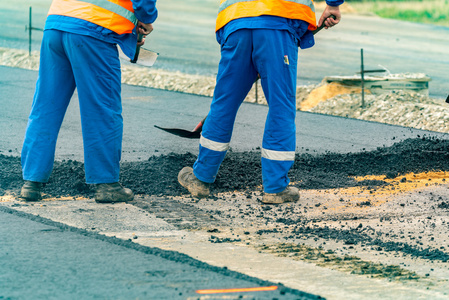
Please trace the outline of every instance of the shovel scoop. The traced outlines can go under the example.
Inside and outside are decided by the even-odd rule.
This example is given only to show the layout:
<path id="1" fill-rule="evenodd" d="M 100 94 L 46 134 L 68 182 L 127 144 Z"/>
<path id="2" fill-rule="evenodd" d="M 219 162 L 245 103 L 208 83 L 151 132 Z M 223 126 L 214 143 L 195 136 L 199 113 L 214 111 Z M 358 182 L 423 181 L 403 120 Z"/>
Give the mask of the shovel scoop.
<path id="1" fill-rule="evenodd" d="M 197 124 L 195 128 L 191 131 L 183 129 L 175 128 L 166 128 L 155 125 L 153 126 L 155 127 L 177 136 L 185 138 L 194 139 L 199 139 L 201 135 L 202 127 L 206 119 L 205 117 L 204 119 Z"/>

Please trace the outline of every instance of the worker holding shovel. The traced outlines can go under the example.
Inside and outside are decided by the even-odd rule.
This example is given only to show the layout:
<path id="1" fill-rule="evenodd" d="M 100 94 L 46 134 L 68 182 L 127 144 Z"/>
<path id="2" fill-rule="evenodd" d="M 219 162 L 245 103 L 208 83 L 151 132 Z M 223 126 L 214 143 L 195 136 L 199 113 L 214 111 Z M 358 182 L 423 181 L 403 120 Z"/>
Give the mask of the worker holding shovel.
<path id="1" fill-rule="evenodd" d="M 220 166 L 229 147 L 236 115 L 239 108 L 257 77 L 260 76 L 262 86 L 269 108 L 264 132 L 261 157 L 264 194 L 261 202 L 274 204 L 299 201 L 299 189 L 289 185 L 288 171 L 294 163 L 296 143 L 295 125 L 296 105 L 296 87 L 298 46 L 303 49 L 314 46 L 313 30 L 317 29 L 313 0 L 221 0 L 216 25 L 216 38 L 221 47 L 221 55 L 213 98 L 209 113 L 203 126 L 200 141 L 198 158 L 192 167 L 184 167 L 178 175 L 178 180 L 193 196 L 201 198 L 209 195 L 209 185 L 214 182 Z M 321 16 L 317 26 L 323 25 L 328 28 L 338 24 L 341 18 L 339 7 L 345 0 L 326 0 L 327 6 Z"/>
<path id="2" fill-rule="evenodd" d="M 21 197 L 29 201 L 41 200 L 42 185 L 48 181 L 53 167 L 57 136 L 70 100 L 76 87 L 78 92 L 83 138 L 86 183 L 96 185 L 95 201 L 108 203 L 132 200 L 134 196 L 131 190 L 123 187 L 119 183 L 119 176 L 123 128 L 121 97 L 121 72 L 117 44 L 121 47 L 124 53 L 133 59 L 137 48 L 145 42 L 137 42 L 139 34 L 145 36 L 153 30 L 152 24 L 157 18 L 156 0 L 53 0 L 46 22 L 41 48 L 39 74 L 22 150 L 22 169 L 25 182 L 21 191 Z"/>

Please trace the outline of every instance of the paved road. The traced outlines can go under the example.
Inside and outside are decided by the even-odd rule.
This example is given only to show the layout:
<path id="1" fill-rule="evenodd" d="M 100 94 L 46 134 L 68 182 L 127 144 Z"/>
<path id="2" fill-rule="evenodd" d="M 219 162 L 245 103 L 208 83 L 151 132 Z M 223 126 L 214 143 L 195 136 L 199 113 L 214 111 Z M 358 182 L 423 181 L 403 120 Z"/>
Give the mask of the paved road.
<path id="1" fill-rule="evenodd" d="M 208 113 L 211 98 L 135 86 L 123 85 L 123 109 L 124 121 L 123 160 L 128 161 L 146 160 L 153 155 L 168 154 L 172 152 L 182 154 L 187 152 L 198 153 L 198 140 L 183 139 L 155 128 L 154 125 L 182 128 L 190 130 Z M 392 144 L 408 138 L 414 138 L 425 135 L 449 138 L 447 134 L 426 131 L 390 125 L 298 111 L 296 120 L 297 128 L 297 153 L 318 153 L 333 152 L 344 153 L 371 150 Z M 0 127 L 4 129 L 0 133 L 0 153 L 19 156 L 38 72 L 0 66 Z M 267 107 L 244 102 L 237 116 L 231 147 L 235 151 L 250 151 L 260 147 Z M 56 155 L 57 159 L 71 159 L 83 161 L 81 129 L 77 95 L 71 102 L 59 135 Z"/>
<path id="2" fill-rule="evenodd" d="M 298 82 L 301 85 L 320 82 L 325 76 L 340 75 L 353 75 L 360 70 L 360 49 L 364 48 L 365 69 L 378 69 L 380 64 L 393 73 L 425 73 L 432 78 L 429 91 L 432 96 L 445 99 L 449 93 L 447 86 L 449 79 L 449 47 L 449 27 L 426 25 L 385 19 L 369 16 L 361 16 L 346 14 L 338 27 L 318 33 L 316 46 L 310 49 L 300 51 Z M 148 39 L 147 46 L 161 54 L 155 67 L 163 69 L 196 74 L 215 75 L 219 59 L 219 47 L 215 40 L 214 25 L 217 8 L 217 0 L 171 0 L 158 2 L 159 18 L 154 24 L 155 30 Z M 0 6 L 0 25 L 4 29 L 0 33 L 0 47 L 28 49 L 28 34 L 23 30 L 28 22 L 28 7 L 33 6 L 33 26 L 42 28 L 51 0 L 19 0 L 17 1 L 1 1 Z M 33 50 L 38 50 L 42 33 L 33 31 Z"/>
<path id="3" fill-rule="evenodd" d="M 125 242 L 116 245 L 114 239 L 110 240 L 98 235 L 86 235 L 84 231 L 73 230 L 41 219 L 2 210 L 0 214 L 0 264 L 1 268 L 0 285 L 9 287 L 0 293 L 0 297 L 26 299 L 32 294 L 38 298 L 46 298 L 50 292 L 58 297 L 92 298 L 98 295 L 120 295 L 119 299 L 143 297 L 152 291 L 168 295 L 162 299 L 174 299 L 179 292 L 182 296 L 195 294 L 193 289 L 215 287 L 214 283 L 220 283 L 220 287 L 247 286 L 258 281 L 221 278 L 222 274 L 204 263 L 205 269 L 198 269 L 177 259 L 173 261 L 153 255 L 154 249 L 137 250 Z M 123 98 L 125 129 L 123 160 L 134 161 L 145 160 L 152 155 L 189 152 L 196 153 L 199 141 L 182 139 L 154 128 L 154 124 L 177 127 L 192 128 L 208 110 L 210 98 L 134 86 L 123 85 Z M 347 153 L 373 149 L 390 145 L 403 139 L 426 135 L 448 139 L 449 135 L 401 127 L 308 113 L 298 112 L 297 123 L 298 152 L 322 153 L 327 151 Z M 33 93 L 37 72 L 0 66 L 0 154 L 19 156 Z M 260 146 L 263 124 L 268 107 L 244 103 L 238 115 L 232 147 L 236 151 L 252 150 Z M 76 94 L 66 115 L 57 145 L 56 159 L 72 159 L 82 161 L 82 142 Z M 179 278 L 179 272 L 189 276 L 193 274 L 200 277 L 186 282 Z M 162 282 L 157 282 L 157 276 L 164 276 Z M 107 222 L 114 221 L 106 213 Z M 203 284 L 203 278 L 211 279 Z M 74 223 L 78 217 L 69 219 Z M 128 220 L 123 215 L 119 220 Z M 173 252 L 170 257 L 178 257 Z M 97 220 L 100 226 L 105 223 Z M 281 299 L 290 296 L 286 293 Z"/>
<path id="4" fill-rule="evenodd" d="M 0 206 L 0 299 L 198 299 L 201 295 L 196 290 L 269 287 L 277 284 L 206 264 L 177 252 L 163 250 L 156 248 L 141 246 L 132 242 L 104 236 L 93 232 L 75 228 L 43 218 L 19 212 Z M 281 286 L 277 290 L 269 291 L 245 292 L 218 294 L 220 300 L 225 294 L 228 299 L 239 299 L 243 297 L 253 299 L 316 299 L 316 296 L 293 289 L 286 289 Z M 206 294 L 213 297 L 217 294 Z"/>

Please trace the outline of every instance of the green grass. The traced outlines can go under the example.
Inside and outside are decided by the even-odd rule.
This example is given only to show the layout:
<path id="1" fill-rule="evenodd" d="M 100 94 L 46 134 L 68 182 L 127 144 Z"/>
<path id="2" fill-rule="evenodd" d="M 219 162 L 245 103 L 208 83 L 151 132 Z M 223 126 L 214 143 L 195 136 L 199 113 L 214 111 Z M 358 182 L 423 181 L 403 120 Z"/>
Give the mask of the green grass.
<path id="1" fill-rule="evenodd" d="M 355 9 L 358 13 L 373 13 L 381 17 L 413 22 L 424 23 L 445 26 L 449 26 L 449 0 L 427 0 L 421 1 L 417 0 L 413 1 L 399 0 L 394 0 L 390 1 L 384 0 L 369 0 L 353 1 L 347 0 L 346 2 Z"/>

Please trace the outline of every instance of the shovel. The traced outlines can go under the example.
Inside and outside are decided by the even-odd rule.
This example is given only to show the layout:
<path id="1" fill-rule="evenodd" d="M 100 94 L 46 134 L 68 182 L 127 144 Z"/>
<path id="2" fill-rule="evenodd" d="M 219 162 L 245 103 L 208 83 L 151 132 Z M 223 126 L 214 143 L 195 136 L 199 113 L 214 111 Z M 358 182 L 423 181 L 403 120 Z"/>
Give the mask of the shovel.
<path id="1" fill-rule="evenodd" d="M 192 139 L 199 139 L 201 136 L 202 128 L 207 116 L 204 119 L 198 123 L 195 128 L 191 131 L 183 129 L 175 128 L 166 128 L 155 125 L 153 126 L 159 129 L 163 130 L 169 133 L 176 135 L 180 137 Z M 318 32 L 325 27 L 324 22 L 323 23 L 320 27 L 313 31 L 312 32 L 314 36 Z M 328 17 L 335 19 L 336 17 L 332 15 Z"/>
<path id="2" fill-rule="evenodd" d="M 119 46 L 118 45 L 119 57 L 122 59 L 131 63 L 144 66 L 149 67 L 153 66 L 159 54 L 150 50 L 144 48 L 140 46 L 136 46 L 136 52 L 134 58 L 130 60 L 123 52 Z M 138 34 L 138 42 L 141 42 L 143 38 L 143 34 Z"/>
<path id="3" fill-rule="evenodd" d="M 153 126 L 157 128 L 163 130 L 167 132 L 184 138 L 195 139 L 199 139 L 201 135 L 202 127 L 206 119 L 206 117 L 201 121 L 200 121 L 192 131 L 176 128 L 165 128 L 155 125 Z"/>

